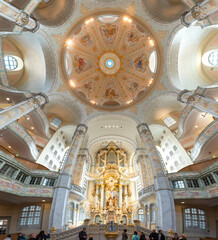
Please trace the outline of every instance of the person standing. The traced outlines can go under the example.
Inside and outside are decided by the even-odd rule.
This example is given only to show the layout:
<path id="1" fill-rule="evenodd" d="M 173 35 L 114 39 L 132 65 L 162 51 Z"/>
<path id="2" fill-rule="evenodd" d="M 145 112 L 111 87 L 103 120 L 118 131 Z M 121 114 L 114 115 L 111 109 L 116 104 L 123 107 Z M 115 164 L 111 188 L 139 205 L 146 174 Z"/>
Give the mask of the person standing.
<path id="1" fill-rule="evenodd" d="M 34 233 L 33 233 L 28 236 L 28 240 L 36 240 L 36 237 Z"/>
<path id="2" fill-rule="evenodd" d="M 146 240 L 145 234 L 141 231 L 140 234 L 140 240 Z"/>
<path id="3" fill-rule="evenodd" d="M 178 240 L 179 238 L 178 234 L 176 233 L 174 233 L 174 235 L 172 239 L 173 240 Z"/>
<path id="4" fill-rule="evenodd" d="M 162 230 L 159 230 L 158 233 L 158 240 L 165 240 L 165 237 L 163 233 L 162 234 Z"/>
<path id="5" fill-rule="evenodd" d="M 132 237 L 132 240 L 140 240 L 139 235 L 138 237 L 137 231 L 134 231 L 134 233 Z"/>
<path id="6" fill-rule="evenodd" d="M 20 233 L 19 232 L 17 240 L 26 240 L 26 236 L 25 238 L 24 234 Z"/>
<path id="7" fill-rule="evenodd" d="M 10 234 L 8 235 L 7 236 L 4 240 L 11 240 L 11 235 Z"/>
<path id="8" fill-rule="evenodd" d="M 83 228 L 82 231 L 79 232 L 79 239 L 82 240 L 86 240 L 87 237 L 86 228 Z"/>
<path id="9" fill-rule="evenodd" d="M 153 229 L 149 236 L 149 239 L 152 240 L 158 240 L 157 234 L 155 230 L 156 229 Z"/>
<path id="10" fill-rule="evenodd" d="M 181 234 L 180 238 L 178 239 L 181 240 L 187 240 L 186 235 L 185 234 Z"/>
<path id="11" fill-rule="evenodd" d="M 36 240 L 47 240 L 45 239 L 50 238 L 49 232 L 48 234 L 44 234 L 46 233 L 44 231 L 40 231 L 40 233 L 36 236 Z"/>
<path id="12" fill-rule="evenodd" d="M 122 234 L 122 240 L 127 240 L 128 239 L 127 230 L 128 229 L 124 229 L 123 233 Z"/>
<path id="13" fill-rule="evenodd" d="M 93 235 L 90 235 L 89 238 L 89 240 L 93 240 Z"/>

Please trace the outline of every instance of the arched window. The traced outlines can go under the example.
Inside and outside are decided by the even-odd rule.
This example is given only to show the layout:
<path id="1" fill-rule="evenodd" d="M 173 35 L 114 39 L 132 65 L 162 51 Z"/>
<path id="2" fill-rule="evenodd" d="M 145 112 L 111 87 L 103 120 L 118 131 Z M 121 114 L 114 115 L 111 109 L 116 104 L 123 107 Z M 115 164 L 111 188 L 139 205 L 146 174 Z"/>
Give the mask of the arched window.
<path id="1" fill-rule="evenodd" d="M 123 224 L 127 224 L 127 218 L 124 214 L 122 217 Z"/>
<path id="2" fill-rule="evenodd" d="M 143 209 L 139 209 L 138 212 L 138 220 L 141 222 L 145 221 L 144 220 L 144 210 Z"/>
<path id="3" fill-rule="evenodd" d="M 175 124 L 177 122 L 170 116 L 168 116 L 164 118 L 163 121 L 166 125 L 168 127 L 169 127 Z"/>
<path id="4" fill-rule="evenodd" d="M 58 118 L 54 118 L 51 122 L 50 124 L 54 126 L 56 128 L 57 128 L 62 124 L 62 120 Z"/>
<path id="5" fill-rule="evenodd" d="M 53 144 L 50 148 L 52 151 L 54 149 L 54 145 Z"/>
<path id="6" fill-rule="evenodd" d="M 41 212 L 41 208 L 42 207 L 33 205 L 31 206 L 27 206 L 22 209 L 21 217 L 20 222 L 20 226 L 38 225 L 40 224 Z"/>
<path id="7" fill-rule="evenodd" d="M 203 56 L 202 57 L 202 62 L 205 66 L 212 67 L 218 67 L 218 49 L 215 49 L 205 52 Z"/>
<path id="8" fill-rule="evenodd" d="M 18 63 L 16 59 L 12 56 L 5 56 L 4 59 L 4 61 L 6 69 L 10 70 L 14 71 L 13 70 L 17 69 L 18 65 Z"/>
<path id="9" fill-rule="evenodd" d="M 193 208 L 186 208 L 185 211 L 185 227 L 188 228 L 198 228 L 204 230 L 206 229 L 206 215 L 204 210 Z"/>
<path id="10" fill-rule="evenodd" d="M 55 150 L 54 153 L 55 157 L 57 154 L 57 150 Z"/>
<path id="11" fill-rule="evenodd" d="M 210 54 L 208 58 L 209 63 L 214 66 L 218 66 L 218 50 L 216 50 L 211 53 Z"/>
<path id="12" fill-rule="evenodd" d="M 80 208 L 79 215 L 79 221 L 82 222 L 84 221 L 85 217 L 85 213 L 84 208 Z"/>
<path id="13" fill-rule="evenodd" d="M 51 165 L 52 167 L 53 162 L 51 159 L 49 162 L 50 167 Z"/>
<path id="14" fill-rule="evenodd" d="M 149 214 L 148 207 L 146 204 L 145 209 L 145 218 L 146 216 L 145 221 L 145 226 L 146 228 L 149 221 Z"/>
<path id="15" fill-rule="evenodd" d="M 151 72 L 155 73 L 156 72 L 157 64 L 157 55 L 156 51 L 153 51 L 150 56 L 149 59 L 149 67 L 151 71 Z"/>
<path id="16" fill-rule="evenodd" d="M 150 207 L 151 213 L 151 221 L 153 224 L 156 220 L 156 216 L 155 205 L 153 204 L 152 203 Z"/>
<path id="17" fill-rule="evenodd" d="M 100 219 L 100 215 L 96 215 L 95 219 L 95 223 L 101 223 L 99 222 L 101 218 Z"/>

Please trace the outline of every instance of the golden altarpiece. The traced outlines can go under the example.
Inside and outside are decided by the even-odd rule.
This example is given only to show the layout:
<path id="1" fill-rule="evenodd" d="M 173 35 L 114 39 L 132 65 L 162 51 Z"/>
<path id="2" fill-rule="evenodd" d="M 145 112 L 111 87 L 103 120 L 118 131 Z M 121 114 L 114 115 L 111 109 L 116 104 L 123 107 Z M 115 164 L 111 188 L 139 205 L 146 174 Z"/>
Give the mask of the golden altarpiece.
<path id="1" fill-rule="evenodd" d="M 129 178 L 126 173 L 128 168 L 126 152 L 122 149 L 118 149 L 114 143 L 111 141 L 107 148 L 99 151 L 97 156 L 97 160 L 96 171 L 98 176 L 95 180 L 95 185 L 92 194 L 94 198 L 94 205 L 91 206 L 91 215 L 95 222 L 109 223 L 110 222 L 128 224 L 130 220 L 132 214 L 132 210 L 129 204 L 129 199 L 131 195 L 130 186 L 130 182 Z"/>

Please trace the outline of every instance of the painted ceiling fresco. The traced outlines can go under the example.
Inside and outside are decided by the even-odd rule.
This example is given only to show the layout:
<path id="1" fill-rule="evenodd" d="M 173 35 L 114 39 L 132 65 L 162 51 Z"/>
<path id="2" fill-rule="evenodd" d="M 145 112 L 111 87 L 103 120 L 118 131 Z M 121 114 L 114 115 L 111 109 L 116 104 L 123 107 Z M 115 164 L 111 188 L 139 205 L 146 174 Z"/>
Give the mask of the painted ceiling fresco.
<path id="1" fill-rule="evenodd" d="M 156 64 L 156 44 L 154 38 L 140 25 L 128 17 L 109 15 L 105 15 L 88 19 L 85 21 L 70 34 L 67 39 L 67 43 L 64 48 L 65 70 L 64 68 L 66 79 L 74 92 L 82 98 L 97 106 L 111 107 L 128 105 L 146 94 L 151 87 L 155 80 Z"/>

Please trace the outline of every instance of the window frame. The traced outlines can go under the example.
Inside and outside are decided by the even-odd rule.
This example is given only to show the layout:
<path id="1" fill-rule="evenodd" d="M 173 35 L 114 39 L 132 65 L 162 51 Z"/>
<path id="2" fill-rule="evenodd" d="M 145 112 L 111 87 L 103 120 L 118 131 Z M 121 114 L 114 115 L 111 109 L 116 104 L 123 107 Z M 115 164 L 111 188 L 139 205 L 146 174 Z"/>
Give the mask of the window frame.
<path id="1" fill-rule="evenodd" d="M 15 71 L 17 70 L 19 66 L 18 61 L 14 56 L 10 55 L 5 55 L 3 59 L 5 67 L 8 71 Z M 13 63 L 11 66 L 10 62 L 14 62 Z M 15 61 L 15 65 L 14 63 Z"/>
<path id="2" fill-rule="evenodd" d="M 201 180 L 205 188 L 206 187 L 207 187 L 211 185 L 216 184 L 216 181 L 211 173 L 209 174 L 208 174 L 204 176 L 201 177 Z M 206 183 L 207 181 L 207 185 Z"/>
<path id="3" fill-rule="evenodd" d="M 193 179 L 195 178 L 191 179 L 186 179 L 186 184 L 188 188 L 200 188 L 199 180 L 197 179 Z M 198 185 L 199 186 L 196 186 L 194 181 L 196 181 Z"/>
<path id="4" fill-rule="evenodd" d="M 8 234 L 9 232 L 10 227 L 11 217 L 6 216 L 2 216 L 1 215 L 0 220 L 7 220 L 7 224 L 0 225 L 1 226 L 6 226 L 6 232 L 2 234 L 0 232 L 0 236 L 4 234 Z"/>
<path id="5" fill-rule="evenodd" d="M 37 205 L 31 204 L 27 205 L 26 205 L 21 208 L 20 213 L 18 224 L 20 226 L 17 228 L 22 229 L 39 229 L 41 227 L 41 223 L 43 215 L 43 210 L 44 210 L 42 205 L 36 204 Z M 40 211 L 29 211 L 29 210 L 25 212 L 34 212 L 33 220 L 32 221 L 34 222 L 35 217 L 39 217 L 39 223 L 37 224 L 27 224 L 28 220 L 29 213 L 28 215 L 27 213 L 27 218 L 26 223 L 25 225 L 21 225 L 21 221 L 22 215 L 24 211 L 23 211 L 26 207 L 30 208 L 31 206 L 40 207 Z M 40 215 L 39 216 L 35 216 L 35 212 L 40 212 Z"/>
<path id="6" fill-rule="evenodd" d="M 207 232 L 208 228 L 207 224 L 207 212 L 206 210 L 202 208 L 190 207 L 186 207 L 183 209 L 184 217 L 183 216 L 184 224 L 184 228 L 186 232 L 193 232 L 197 233 L 202 232 Z M 201 223 L 204 222 L 204 224 L 205 228 L 200 228 L 200 223 Z M 189 226 L 186 225 L 186 220 L 188 220 L 189 221 L 191 225 Z M 204 220 L 200 219 L 199 215 L 200 216 L 204 216 Z M 196 222 L 197 224 L 197 226 L 195 226 L 194 227 L 193 222 Z M 192 212 L 192 209 L 195 209 L 196 211 L 196 213 Z M 201 214 L 198 212 L 203 211 L 204 213 L 205 214 Z M 190 213 L 189 213 L 185 211 L 189 209 L 190 211 Z M 185 215 L 190 215 L 190 218 L 186 218 L 187 216 Z M 195 216 L 197 217 L 194 217 Z"/>
<path id="7" fill-rule="evenodd" d="M 165 117 L 162 119 L 162 120 L 167 127 L 170 127 L 176 124 L 176 120 L 169 115 Z"/>
<path id="8" fill-rule="evenodd" d="M 215 67 L 217 67 L 218 65 L 218 49 L 216 49 L 210 53 L 208 57 L 208 60 L 209 64 L 210 64 Z M 212 63 L 211 60 L 211 58 L 214 58 L 214 57 L 211 56 L 215 53 L 215 58 L 216 58 L 215 61 L 216 59 L 216 64 L 212 64 L 214 63 L 214 59 L 212 59 Z"/>
<path id="9" fill-rule="evenodd" d="M 144 221 L 144 211 L 141 207 L 139 210 L 138 208 L 138 220 L 143 223 Z M 141 212 L 143 213 L 140 213 Z"/>
<path id="10" fill-rule="evenodd" d="M 157 218 L 156 213 L 156 206 L 153 202 L 150 206 L 150 214 L 151 214 L 150 218 L 151 224 L 154 224 L 155 223 Z"/>
<path id="11" fill-rule="evenodd" d="M 178 179 L 180 180 L 173 180 L 172 183 L 173 189 L 185 189 L 185 183 L 183 179 Z M 182 184 L 180 182 L 184 183 L 183 184 L 183 186 L 179 186 Z"/>
<path id="12" fill-rule="evenodd" d="M 63 122 L 62 120 L 56 117 L 50 122 L 50 125 L 54 126 L 55 128 L 59 128 L 60 126 Z"/>

